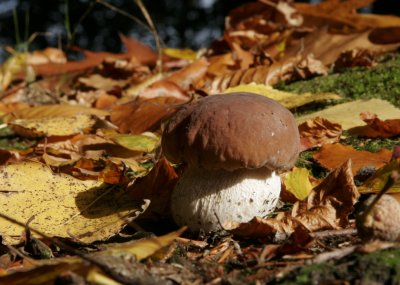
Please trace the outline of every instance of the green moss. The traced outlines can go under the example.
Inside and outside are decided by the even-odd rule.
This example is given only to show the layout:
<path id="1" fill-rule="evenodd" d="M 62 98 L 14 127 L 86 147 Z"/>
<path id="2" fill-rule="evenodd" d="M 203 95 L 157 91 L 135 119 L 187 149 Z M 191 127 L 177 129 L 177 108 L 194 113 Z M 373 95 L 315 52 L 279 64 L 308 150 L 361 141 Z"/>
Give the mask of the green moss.
<path id="1" fill-rule="evenodd" d="M 316 93 L 323 92 L 333 92 L 349 99 L 361 99 L 380 98 L 388 101 L 400 108 L 400 55 L 395 55 L 388 58 L 373 68 L 352 68 L 346 69 L 342 72 L 314 78 L 310 80 L 300 81 L 289 84 L 278 84 L 276 88 L 287 91 L 299 93 L 308 92 Z"/>
<path id="2" fill-rule="evenodd" d="M 400 137 L 390 138 L 391 139 L 385 138 L 361 138 L 353 136 L 346 136 L 345 138 L 341 140 L 342 145 L 343 144 L 349 145 L 351 146 L 357 150 L 364 150 L 372 152 L 376 152 L 382 149 L 384 149 L 393 150 L 393 146 L 400 145 Z M 344 134 L 346 135 L 346 131 Z"/>

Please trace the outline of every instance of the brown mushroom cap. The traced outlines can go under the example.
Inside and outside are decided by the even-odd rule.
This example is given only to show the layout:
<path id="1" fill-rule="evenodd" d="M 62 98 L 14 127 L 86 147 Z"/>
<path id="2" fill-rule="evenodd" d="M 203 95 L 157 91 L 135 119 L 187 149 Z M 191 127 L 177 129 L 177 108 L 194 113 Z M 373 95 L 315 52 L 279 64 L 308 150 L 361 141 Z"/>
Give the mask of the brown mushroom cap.
<path id="1" fill-rule="evenodd" d="M 171 119 L 167 125 L 162 138 L 162 146 L 165 156 L 173 163 L 186 162 L 191 166 L 209 169 L 216 169 L 235 170 L 241 168 L 259 168 L 264 167 L 274 170 L 279 170 L 291 168 L 299 155 L 299 136 L 297 124 L 291 112 L 272 99 L 259 95 L 251 93 L 240 92 L 236 93 L 209 96 L 182 107 Z"/>

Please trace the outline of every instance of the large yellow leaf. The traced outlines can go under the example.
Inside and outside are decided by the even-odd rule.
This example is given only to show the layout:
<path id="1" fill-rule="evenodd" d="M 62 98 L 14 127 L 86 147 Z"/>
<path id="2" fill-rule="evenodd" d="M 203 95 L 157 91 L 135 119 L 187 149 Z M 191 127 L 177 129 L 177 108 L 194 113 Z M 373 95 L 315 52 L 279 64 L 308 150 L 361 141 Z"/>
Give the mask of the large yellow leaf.
<path id="1" fill-rule="evenodd" d="M 297 121 L 299 124 L 304 122 L 309 119 L 312 119 L 316 117 L 321 117 L 333 122 L 340 124 L 342 128 L 346 130 L 353 127 L 365 125 L 365 121 L 364 123 L 359 116 L 361 112 L 371 112 L 375 114 L 382 120 L 391 119 L 400 117 L 400 110 L 388 102 L 380 99 L 373 99 L 369 100 L 357 100 L 352 102 L 340 104 L 326 109 L 321 111 L 316 112 L 303 116 L 297 118 Z"/>
<path id="2" fill-rule="evenodd" d="M 0 212 L 23 223 L 33 217 L 29 227 L 42 231 L 45 235 L 67 237 L 72 236 L 86 242 L 105 239 L 118 232 L 128 216 L 132 218 L 141 213 L 147 206 L 148 202 L 132 198 L 121 188 L 105 189 L 99 181 L 82 181 L 64 174 L 55 174 L 45 165 L 33 162 L 26 162 L 17 164 L 10 164 L 0 169 Z M 6 243 L 12 243 L 17 241 L 23 229 L 19 226 L 0 218 L 0 233 Z"/>
<path id="3" fill-rule="evenodd" d="M 310 93 L 299 94 L 286 92 L 275 89 L 270 86 L 262 84 L 251 83 L 249 84 L 244 84 L 233 87 L 227 89 L 222 93 L 245 92 L 249 92 L 259 94 L 280 102 L 283 106 L 289 109 L 293 109 L 313 102 L 318 102 L 330 100 L 337 100 L 342 99 L 339 95 L 332 93 L 318 93 L 314 94 Z"/>

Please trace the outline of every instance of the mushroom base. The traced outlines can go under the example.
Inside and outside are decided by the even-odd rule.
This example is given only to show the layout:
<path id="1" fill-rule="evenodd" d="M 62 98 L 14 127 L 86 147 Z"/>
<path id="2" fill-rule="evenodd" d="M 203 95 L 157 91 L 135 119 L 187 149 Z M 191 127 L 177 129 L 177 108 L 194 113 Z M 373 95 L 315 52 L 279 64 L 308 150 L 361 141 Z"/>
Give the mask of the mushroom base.
<path id="1" fill-rule="evenodd" d="M 231 222 L 247 222 L 256 216 L 262 217 L 267 215 L 272 212 L 275 208 L 279 198 L 281 187 L 280 177 L 276 174 L 265 168 L 257 169 L 240 169 L 232 172 L 224 170 L 208 170 L 189 167 L 178 182 L 172 194 L 171 205 L 172 215 L 175 221 L 179 225 L 187 225 L 191 231 L 198 231 L 201 229 L 207 232 L 223 229 L 224 224 Z"/>

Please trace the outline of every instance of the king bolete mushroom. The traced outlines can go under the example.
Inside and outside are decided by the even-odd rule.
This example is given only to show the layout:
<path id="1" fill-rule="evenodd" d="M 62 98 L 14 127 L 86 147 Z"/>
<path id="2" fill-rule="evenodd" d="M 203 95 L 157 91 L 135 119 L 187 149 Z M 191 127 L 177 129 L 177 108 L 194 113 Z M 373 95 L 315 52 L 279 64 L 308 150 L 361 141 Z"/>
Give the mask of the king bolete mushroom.
<path id="1" fill-rule="evenodd" d="M 226 222 L 246 222 L 257 216 L 265 216 L 274 210 L 279 198 L 281 186 L 279 171 L 291 168 L 298 157 L 299 149 L 299 135 L 296 122 L 291 112 L 272 99 L 257 94 L 240 92 L 221 95 L 212 95 L 186 105 L 176 112 L 167 124 L 162 137 L 162 149 L 167 159 L 174 163 L 187 162 L 187 167 L 172 193 L 171 202 L 172 215 L 177 225 L 186 225 L 193 231 L 212 231 L 221 229 Z"/>

